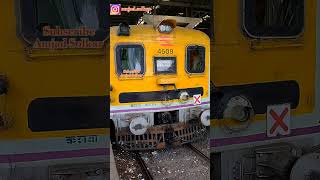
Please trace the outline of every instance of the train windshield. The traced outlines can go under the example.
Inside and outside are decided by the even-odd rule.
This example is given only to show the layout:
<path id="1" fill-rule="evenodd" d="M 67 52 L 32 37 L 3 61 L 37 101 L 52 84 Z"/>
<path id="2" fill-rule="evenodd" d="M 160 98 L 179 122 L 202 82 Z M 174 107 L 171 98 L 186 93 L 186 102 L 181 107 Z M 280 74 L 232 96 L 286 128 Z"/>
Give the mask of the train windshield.
<path id="1" fill-rule="evenodd" d="M 186 69 L 188 73 L 204 73 L 205 69 L 205 48 L 201 46 L 189 46 L 187 49 L 187 56 Z"/>
<path id="2" fill-rule="evenodd" d="M 144 48 L 140 45 L 118 45 L 116 49 L 117 72 L 118 75 L 127 74 L 143 74 L 145 69 L 144 64 Z"/>
<path id="3" fill-rule="evenodd" d="M 21 1 L 21 7 L 20 11 L 21 21 L 20 35 L 24 36 L 24 39 L 31 43 L 38 39 L 45 41 L 50 41 L 52 37 L 57 38 L 54 40 L 63 40 L 59 37 L 87 37 L 93 41 L 102 41 L 106 38 L 108 23 L 106 10 L 108 6 L 107 2 L 103 0 L 30 0 L 26 1 Z"/>

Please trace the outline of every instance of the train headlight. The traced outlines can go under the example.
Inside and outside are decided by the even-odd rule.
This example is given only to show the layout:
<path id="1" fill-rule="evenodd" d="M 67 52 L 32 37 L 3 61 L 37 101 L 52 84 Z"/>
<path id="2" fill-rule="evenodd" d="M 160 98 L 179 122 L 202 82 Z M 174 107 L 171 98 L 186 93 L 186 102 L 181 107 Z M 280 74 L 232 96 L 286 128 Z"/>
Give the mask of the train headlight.
<path id="1" fill-rule="evenodd" d="M 184 92 L 186 91 L 180 93 L 180 100 L 183 101 L 187 101 L 189 99 L 190 95 L 189 96 L 188 92 Z"/>
<path id="2" fill-rule="evenodd" d="M 146 118 L 142 117 L 138 117 L 131 119 L 130 125 L 129 127 L 132 134 L 137 135 L 142 135 L 146 133 L 148 125 L 148 122 Z"/>
<path id="3" fill-rule="evenodd" d="M 158 31 L 161 33 L 171 33 L 176 26 L 176 21 L 172 19 L 166 19 L 168 20 L 163 20 L 158 26 Z"/>
<path id="4" fill-rule="evenodd" d="M 119 25 L 118 32 L 118 36 L 129 36 L 130 34 L 130 27 L 128 23 L 120 23 Z"/>
<path id="5" fill-rule="evenodd" d="M 226 119 L 231 119 L 236 120 L 243 123 L 249 121 L 254 115 L 254 111 L 250 101 L 245 97 L 243 96 L 235 96 L 231 98 L 230 98 L 227 103 L 225 109 L 223 113 L 223 118 Z"/>
<path id="6" fill-rule="evenodd" d="M 200 118 L 201 122 L 204 126 L 210 126 L 210 110 L 206 110 L 204 111 L 200 114 Z"/>
<path id="7" fill-rule="evenodd" d="M 159 28 L 159 32 L 164 33 L 168 33 L 172 32 L 173 28 L 171 26 L 167 25 L 160 25 Z"/>

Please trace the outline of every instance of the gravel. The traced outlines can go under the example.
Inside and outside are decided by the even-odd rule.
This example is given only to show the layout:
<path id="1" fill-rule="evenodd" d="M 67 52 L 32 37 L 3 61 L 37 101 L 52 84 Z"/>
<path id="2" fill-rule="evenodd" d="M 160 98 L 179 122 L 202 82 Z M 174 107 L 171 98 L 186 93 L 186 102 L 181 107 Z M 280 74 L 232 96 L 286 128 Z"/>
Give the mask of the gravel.
<path id="1" fill-rule="evenodd" d="M 191 144 L 199 150 L 208 157 L 210 156 L 210 152 L 209 139 L 210 139 L 208 134 L 204 137 L 206 138 L 204 138 L 199 141 L 192 143 Z"/>
<path id="2" fill-rule="evenodd" d="M 134 153 L 123 150 L 119 148 L 114 148 L 113 146 L 114 155 L 116 163 L 116 166 L 119 174 L 119 178 L 122 180 L 142 180 L 145 178 L 142 170 L 136 158 Z"/>
<path id="3" fill-rule="evenodd" d="M 171 148 L 164 150 L 160 150 L 149 152 L 141 153 L 143 158 L 155 180 L 176 180 L 174 179 L 192 180 L 196 179 L 199 180 L 209 180 L 210 178 L 209 174 L 210 170 L 209 163 L 205 161 L 198 155 L 191 150 L 187 148 L 183 147 L 178 147 L 176 148 Z"/>

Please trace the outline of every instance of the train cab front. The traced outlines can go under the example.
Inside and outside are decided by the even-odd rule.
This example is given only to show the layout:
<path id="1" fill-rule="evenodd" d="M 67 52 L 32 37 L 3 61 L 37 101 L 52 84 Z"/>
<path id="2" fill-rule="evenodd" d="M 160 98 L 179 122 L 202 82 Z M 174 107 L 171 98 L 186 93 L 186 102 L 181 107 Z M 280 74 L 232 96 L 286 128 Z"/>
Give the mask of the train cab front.
<path id="1" fill-rule="evenodd" d="M 130 26 L 126 24 L 120 24 L 120 26 L 111 28 L 110 51 L 110 57 L 111 63 L 110 70 L 111 90 L 110 94 L 111 98 L 111 117 L 114 128 L 114 134 L 113 141 L 127 150 L 136 150 L 159 149 L 164 148 L 169 145 L 178 145 L 195 141 L 205 137 L 207 133 L 207 129 L 210 125 L 209 96 L 209 38 L 203 33 L 192 29 L 177 27 L 177 21 L 173 19 L 166 19 L 159 21 L 156 26 L 146 25 Z"/>

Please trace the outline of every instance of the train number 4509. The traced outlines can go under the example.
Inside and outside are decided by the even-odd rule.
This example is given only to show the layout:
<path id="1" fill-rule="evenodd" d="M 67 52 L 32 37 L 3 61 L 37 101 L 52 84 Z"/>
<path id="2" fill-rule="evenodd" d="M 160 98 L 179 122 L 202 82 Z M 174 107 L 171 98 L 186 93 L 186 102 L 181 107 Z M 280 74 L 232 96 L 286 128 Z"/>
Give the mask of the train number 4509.
<path id="1" fill-rule="evenodd" d="M 174 50 L 172 49 L 159 49 L 158 52 L 160 54 L 173 54 L 174 52 Z"/>

